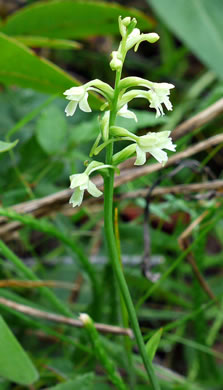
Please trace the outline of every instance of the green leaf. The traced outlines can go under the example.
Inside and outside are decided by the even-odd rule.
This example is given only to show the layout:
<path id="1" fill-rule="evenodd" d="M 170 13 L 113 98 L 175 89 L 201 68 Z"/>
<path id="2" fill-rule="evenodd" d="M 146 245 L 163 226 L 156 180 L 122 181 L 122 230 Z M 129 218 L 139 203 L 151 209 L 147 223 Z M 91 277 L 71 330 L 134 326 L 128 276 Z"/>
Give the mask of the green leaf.
<path id="1" fill-rule="evenodd" d="M 52 105 L 43 111 L 38 119 L 37 124 L 36 133 L 37 139 L 43 150 L 48 154 L 53 154 L 58 153 L 63 150 L 66 144 L 67 136 L 67 123 L 65 115 L 60 109 Z"/>
<path id="2" fill-rule="evenodd" d="M 68 381 L 57 385 L 53 387 L 48 388 L 48 390 L 72 390 L 76 389 L 81 390 L 91 390 L 92 388 L 93 383 L 94 379 L 95 378 L 93 373 L 86 373 L 88 374 L 81 375 L 77 377 L 73 380 Z"/>
<path id="3" fill-rule="evenodd" d="M 9 16 L 1 30 L 8 35 L 34 35 L 61 39 L 80 38 L 96 35 L 109 35 L 118 33 L 118 25 L 117 20 L 119 15 L 135 17 L 138 21 L 138 26 L 143 30 L 150 31 L 152 24 L 151 20 L 144 14 L 134 9 L 129 9 L 114 3 L 87 1 L 56 0 L 58 1 L 41 2 L 25 7 Z"/>
<path id="4" fill-rule="evenodd" d="M 149 357 L 151 361 L 152 361 L 155 355 L 157 349 L 159 345 L 163 330 L 162 328 L 153 334 L 153 335 L 149 340 L 146 345 L 146 350 Z"/>
<path id="5" fill-rule="evenodd" d="M 223 60 L 222 51 L 223 43 L 222 24 L 223 4 L 222 0 L 192 0 L 188 1 L 182 0 L 176 0 L 173 7 L 173 0 L 147 0 L 148 4 L 154 8 L 154 10 L 173 32 L 177 37 L 181 39 L 206 66 L 215 71 L 218 76 L 222 79 L 223 77 Z"/>
<path id="6" fill-rule="evenodd" d="M 13 382 L 25 385 L 30 385 L 38 379 L 38 374 L 36 370 L 28 356 L 19 343 L 11 331 L 8 327 L 1 315 L 0 317 L 0 376 L 1 376 Z"/>
<path id="7" fill-rule="evenodd" d="M 31 36 L 15 36 L 16 40 L 29 47 L 36 48 L 44 47 L 58 49 L 79 49 L 81 48 L 81 44 L 77 42 L 69 40 L 59 39 L 54 39 L 45 37 Z"/>
<path id="8" fill-rule="evenodd" d="M 10 150 L 14 147 L 15 147 L 18 142 L 18 140 L 17 140 L 13 142 L 8 142 L 0 141 L 0 153 L 5 152 Z"/>
<path id="9" fill-rule="evenodd" d="M 77 80 L 49 61 L 38 56 L 31 50 L 16 40 L 7 36 L 0 32 L 0 45 L 1 49 L 0 62 L 0 81 L 5 84 L 15 84 L 27 88 L 32 88 L 42 92 L 62 94 L 66 89 L 80 84 Z M 92 108 L 97 108 L 101 105 L 101 101 L 94 95 L 92 95 L 90 102 Z"/>

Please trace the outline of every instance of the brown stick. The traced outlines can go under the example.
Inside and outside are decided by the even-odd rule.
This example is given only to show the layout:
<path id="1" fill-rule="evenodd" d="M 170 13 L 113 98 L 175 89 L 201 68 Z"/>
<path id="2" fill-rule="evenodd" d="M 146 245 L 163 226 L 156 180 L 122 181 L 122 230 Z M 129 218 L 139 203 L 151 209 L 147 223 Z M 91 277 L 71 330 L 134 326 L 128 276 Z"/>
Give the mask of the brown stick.
<path id="1" fill-rule="evenodd" d="M 26 314 L 33 317 L 42 318 L 47 320 L 72 326 L 82 328 L 83 326 L 82 321 L 56 314 L 47 312 L 37 309 L 21 304 L 15 302 L 4 298 L 0 296 L 0 304 L 6 306 L 15 310 Z M 123 328 L 116 326 L 109 325 L 100 323 L 95 323 L 95 326 L 98 331 L 102 333 L 110 333 L 118 335 L 126 335 L 133 339 L 133 331 L 129 328 Z"/>
<path id="2" fill-rule="evenodd" d="M 73 285 L 72 283 L 57 281 L 52 280 L 40 281 L 18 280 L 10 279 L 6 279 L 8 280 L 0 280 L 0 288 L 13 287 L 31 288 L 40 287 L 44 286 L 54 288 L 59 288 L 71 290 L 77 290 L 77 286 Z"/>
<path id="3" fill-rule="evenodd" d="M 186 134 L 200 127 L 209 122 L 218 116 L 223 113 L 223 98 L 222 98 L 204 110 L 197 114 L 191 118 L 185 121 L 181 124 L 175 128 L 175 130 L 171 133 L 171 137 L 175 140 L 182 137 Z"/>
<path id="4" fill-rule="evenodd" d="M 162 196 L 169 193 L 172 194 L 187 194 L 204 191 L 216 191 L 215 197 L 222 196 L 223 194 L 223 180 L 214 180 L 211 181 L 200 183 L 177 185 L 169 187 L 158 187 L 154 189 L 151 196 L 154 197 L 158 196 Z M 0 223 L 1 221 L 0 230 L 0 237 L 3 237 L 6 241 L 8 234 L 17 230 L 21 225 L 19 221 L 7 222 L 9 220 L 5 217 L 0 217 Z M 145 189 L 142 189 L 122 194 L 116 198 L 120 200 L 129 199 L 134 199 L 140 197 L 145 197 L 149 190 L 149 186 Z M 74 213 L 75 209 L 72 209 L 69 204 L 65 204 L 60 206 L 60 211 L 66 215 L 70 215 Z M 90 198 L 85 200 L 83 204 L 90 207 L 99 201 L 95 198 Z M 24 209 L 21 207 L 22 203 L 17 206 L 13 207 L 13 209 L 20 213 L 24 213 Z M 34 209 L 35 207 L 35 200 L 27 202 L 32 209 L 32 203 L 34 203 Z M 34 216 L 36 216 L 34 211 Z M 26 212 L 27 210 L 25 206 Z"/>
<path id="5" fill-rule="evenodd" d="M 49 214 L 49 210 L 56 210 L 61 208 L 68 200 L 72 193 L 72 190 L 68 189 L 59 192 L 55 194 L 44 197 L 40 199 L 32 200 L 27 202 L 21 203 L 13 207 L 14 210 L 19 213 L 31 213 L 36 216 L 40 216 L 45 215 L 45 213 Z M 191 157 L 195 154 L 205 150 L 214 145 L 219 144 L 223 142 L 223 134 L 219 134 L 200 142 L 195 145 L 188 148 L 185 151 L 177 153 L 169 158 L 166 164 L 166 168 L 167 167 L 183 159 Z M 134 180 L 140 177 L 159 170 L 162 169 L 162 165 L 158 163 L 154 163 L 156 164 L 146 165 L 140 168 L 134 168 L 130 170 L 129 169 L 122 171 L 120 175 L 115 178 L 115 185 L 116 187 L 127 182 Z M 103 182 L 101 177 L 97 176 L 91 180 L 100 188 L 102 188 Z M 0 219 L 0 223 L 6 222 L 8 218 L 2 217 Z"/>
<path id="6" fill-rule="evenodd" d="M 214 180 L 212 181 L 204 182 L 202 183 L 184 184 L 167 187 L 159 187 L 155 188 L 152 192 L 151 197 L 162 196 L 166 194 L 186 194 L 197 193 L 203 191 L 216 191 L 215 197 L 223 195 L 223 180 Z M 148 186 L 146 189 L 142 189 L 122 194 L 117 198 L 120 199 L 134 199 L 140 197 L 145 197 L 147 194 L 150 188 Z"/>

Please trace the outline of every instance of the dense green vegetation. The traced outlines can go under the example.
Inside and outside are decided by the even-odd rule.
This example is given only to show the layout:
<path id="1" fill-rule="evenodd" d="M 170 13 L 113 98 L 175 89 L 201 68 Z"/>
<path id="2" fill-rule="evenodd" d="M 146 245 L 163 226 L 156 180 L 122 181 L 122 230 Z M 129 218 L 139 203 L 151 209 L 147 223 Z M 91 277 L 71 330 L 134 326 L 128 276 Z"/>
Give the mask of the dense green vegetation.
<path id="1" fill-rule="evenodd" d="M 137 52 L 130 51 L 126 59 L 122 77 L 133 75 L 157 82 L 166 82 L 176 85 L 171 94 L 173 110 L 158 118 L 145 100 L 137 99 L 129 105 L 138 118 L 138 122 L 119 117 L 119 125 L 140 136 L 150 131 L 171 130 L 177 153 L 168 152 L 169 162 L 163 167 L 150 157 L 145 166 L 135 167 L 130 159 L 120 166 L 120 175 L 116 175 L 114 223 L 119 255 L 135 307 L 149 358 L 152 363 L 162 390 L 171 389 L 181 390 L 222 389 L 223 375 L 221 368 L 223 358 L 222 309 L 223 305 L 222 256 L 223 241 L 222 174 L 222 134 L 223 90 L 222 21 L 223 5 L 220 0 L 154 0 L 109 2 L 76 0 L 20 1 L 0 1 L 0 185 L 1 196 L 0 221 L 0 390 L 29 388 L 33 389 L 54 388 L 58 390 L 82 389 L 107 390 L 111 388 L 142 390 L 153 388 L 146 375 L 125 306 L 107 255 L 103 219 L 103 199 L 86 196 L 80 208 L 72 208 L 70 204 L 69 176 L 81 172 L 98 133 L 98 118 L 103 99 L 93 92 L 89 92 L 89 102 L 93 112 L 89 115 L 78 109 L 73 117 L 66 118 L 63 91 L 98 77 L 114 87 L 114 74 L 109 67 L 110 55 L 119 45 L 118 15 L 136 17 L 141 31 L 158 33 L 161 39 L 154 45 L 142 43 Z M 86 313 L 95 321 L 96 331 L 91 322 L 81 329 L 80 313 Z"/>

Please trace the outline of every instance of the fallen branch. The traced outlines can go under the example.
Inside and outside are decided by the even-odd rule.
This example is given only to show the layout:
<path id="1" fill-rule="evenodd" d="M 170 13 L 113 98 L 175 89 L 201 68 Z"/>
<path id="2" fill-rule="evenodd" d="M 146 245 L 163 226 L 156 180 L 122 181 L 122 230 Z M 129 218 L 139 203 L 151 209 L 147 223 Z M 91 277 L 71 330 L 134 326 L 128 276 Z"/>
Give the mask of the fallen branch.
<path id="1" fill-rule="evenodd" d="M 185 121 L 181 124 L 175 128 L 171 135 L 174 140 L 178 139 L 182 137 L 188 133 L 204 125 L 223 113 L 223 98 L 221 98 L 221 99 L 214 103 L 204 110 L 200 112 L 191 118 Z"/>
<path id="2" fill-rule="evenodd" d="M 219 134 L 209 138 L 194 145 L 181 152 L 177 153 L 169 158 L 165 166 L 166 167 L 170 166 L 184 159 L 188 158 L 209 148 L 218 144 L 223 143 L 223 134 Z M 163 169 L 162 165 L 158 163 L 154 164 L 148 165 L 138 168 L 127 169 L 127 170 L 121 172 L 120 176 L 116 177 L 115 182 L 116 187 L 125 183 L 146 175 Z"/>
<path id="3" fill-rule="evenodd" d="M 199 193 L 203 191 L 209 191 L 213 194 L 215 190 L 214 196 L 219 197 L 223 196 L 223 180 L 214 180 L 201 183 L 186 184 L 178 185 L 167 187 L 158 187 L 153 190 L 151 197 L 153 198 L 158 196 L 162 196 L 166 194 L 186 194 Z M 0 219 L 0 237 L 7 241 L 10 239 L 10 235 L 14 232 L 20 228 L 21 224 L 19 221 L 8 222 L 8 219 L 3 216 Z M 147 188 L 121 194 L 117 196 L 116 194 L 116 199 L 120 200 L 131 199 L 135 199 L 141 197 L 145 197 L 149 190 L 149 186 Z M 22 208 L 22 204 L 13 207 L 13 209 L 20 214 L 28 214 L 28 209 L 35 209 L 35 205 L 36 199 L 23 204 L 27 207 L 27 203 L 29 207 Z M 60 212 L 66 215 L 73 215 L 75 211 L 68 203 L 60 205 Z M 83 205 L 87 207 L 91 207 L 95 204 L 98 203 L 98 199 L 94 198 L 89 198 L 83 202 Z M 49 209 L 44 209 L 47 215 L 54 214 L 46 211 Z M 40 215 L 33 211 L 32 214 L 37 217 Z M 42 211 L 41 208 L 36 210 Z M 51 206 L 54 211 L 55 213 L 55 209 Z M 48 198 L 52 196 L 46 197 Z M 40 199 L 43 200 L 44 198 Z M 1 210 L 0 213 L 1 216 Z"/>
<path id="4" fill-rule="evenodd" d="M 47 312 L 37 309 L 21 304 L 15 302 L 4 298 L 0 296 L 0 304 L 8 307 L 20 312 L 27 314 L 27 315 L 59 323 L 81 328 L 83 327 L 82 321 L 56 314 Z M 95 323 L 95 326 L 98 331 L 102 333 L 110 333 L 118 335 L 126 335 L 133 339 L 133 331 L 129 328 L 121 328 L 121 327 L 104 324 L 99 323 Z"/>
<path id="5" fill-rule="evenodd" d="M 70 290 L 77 290 L 77 286 L 73 285 L 72 283 L 57 281 L 52 280 L 40 281 L 19 280 L 13 279 L 3 279 L 5 280 L 0 280 L 0 288 L 15 287 L 28 288 L 45 287 L 58 288 Z"/>
<path id="6" fill-rule="evenodd" d="M 13 207 L 15 211 L 21 214 L 31 213 L 36 217 L 40 217 L 46 215 L 51 215 L 62 208 L 67 204 L 73 190 L 68 189 L 43 198 L 22 203 Z M 209 138 L 194 145 L 181 152 L 177 153 L 169 158 L 166 164 L 166 167 L 170 166 L 184 159 L 188 158 L 213 146 L 223 143 L 223 133 Z M 121 174 L 115 178 L 115 187 L 119 186 L 135 179 L 160 170 L 163 168 L 161 164 L 156 163 L 137 168 L 127 169 L 121 172 Z M 10 228 L 7 224 L 7 218 L 1 216 L 0 221 L 1 226 L 0 229 L 0 237 L 3 237 L 7 232 L 16 230 L 21 226 L 20 222 L 15 221 L 10 223 Z M 102 189 L 102 178 L 99 176 L 95 176 L 92 180 L 98 187 Z M 68 204 L 70 214 L 76 212 Z M 90 199 L 89 204 L 95 203 L 95 199 Z"/>
<path id="7" fill-rule="evenodd" d="M 177 185 L 166 187 L 159 187 L 154 189 L 151 195 L 153 197 L 162 196 L 168 194 L 184 194 L 199 193 L 203 191 L 216 191 L 215 196 L 223 196 L 223 180 L 214 180 L 200 183 L 186 184 Z M 134 199 L 140 197 L 145 197 L 148 192 L 150 188 L 148 186 L 147 188 L 129 192 L 121 195 L 117 198 L 121 200 L 128 199 Z"/>

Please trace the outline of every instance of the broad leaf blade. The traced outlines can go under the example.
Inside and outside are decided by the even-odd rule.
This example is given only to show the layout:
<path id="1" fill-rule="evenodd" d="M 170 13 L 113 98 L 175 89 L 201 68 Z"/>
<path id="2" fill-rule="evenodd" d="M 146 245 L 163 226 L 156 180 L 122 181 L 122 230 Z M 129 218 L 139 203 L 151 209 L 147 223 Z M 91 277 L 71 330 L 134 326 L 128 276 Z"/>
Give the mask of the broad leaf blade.
<path id="1" fill-rule="evenodd" d="M 49 38 L 45 37 L 31 36 L 21 36 L 16 35 L 16 40 L 29 47 L 34 48 L 40 48 L 44 47 L 56 49 L 74 49 L 76 50 L 81 48 L 81 44 L 75 41 L 60 39 Z"/>
<path id="2" fill-rule="evenodd" d="M 0 81 L 6 84 L 15 84 L 27 88 L 32 88 L 42 92 L 60 94 L 71 87 L 80 84 L 77 80 L 49 61 L 38 56 L 31 50 L 16 40 L 0 32 L 0 45 L 1 49 L 0 62 Z M 93 108 L 97 108 L 100 106 L 99 99 L 92 95 L 91 98 L 90 103 Z"/>
<path id="3" fill-rule="evenodd" d="M 223 4 L 222 0 L 192 0 L 188 1 L 182 0 L 176 0 L 173 5 L 173 0 L 147 0 L 149 4 L 153 7 L 155 11 L 174 33 L 177 37 L 181 39 L 203 63 L 215 72 L 222 80 L 223 76 L 223 58 L 222 54 L 223 40 L 223 30 L 222 26 Z"/>
<path id="4" fill-rule="evenodd" d="M 149 340 L 146 345 L 146 350 L 149 357 L 151 361 L 152 361 L 155 355 L 157 349 L 159 345 L 163 330 L 162 328 L 155 332 Z"/>
<path id="5" fill-rule="evenodd" d="M 65 146 L 67 139 L 68 134 L 67 133 L 67 123 L 65 113 L 62 113 L 60 109 L 52 105 L 43 111 L 40 116 L 37 122 L 37 133 L 36 131 L 38 141 L 44 151 L 49 155 L 61 152 Z"/>
<path id="6" fill-rule="evenodd" d="M 136 10 L 125 8 L 115 3 L 86 1 L 56 0 L 58 1 L 41 2 L 28 6 L 16 12 L 7 19 L 2 29 L 3 32 L 9 35 L 34 35 L 61 39 L 80 38 L 96 35 L 109 35 L 118 33 L 118 25 L 117 20 L 119 15 L 137 17 L 139 28 L 149 30 L 151 29 L 152 23 L 150 19 L 144 14 Z"/>
<path id="7" fill-rule="evenodd" d="M 13 142 L 8 142 L 0 141 L 0 153 L 5 152 L 10 150 L 14 147 L 15 147 L 18 142 L 18 140 L 17 140 Z"/>
<path id="8" fill-rule="evenodd" d="M 48 388 L 48 390 L 72 390 L 76 389 L 81 390 L 91 390 L 92 388 L 93 382 L 95 378 L 93 373 L 89 373 L 81 375 L 80 375 L 73 380 L 68 381 L 57 385 L 53 387 Z"/>
<path id="9" fill-rule="evenodd" d="M 25 385 L 30 385 L 38 379 L 38 374 L 30 359 L 8 327 L 3 318 L 0 315 L 0 376 L 1 376 L 13 382 Z"/>

